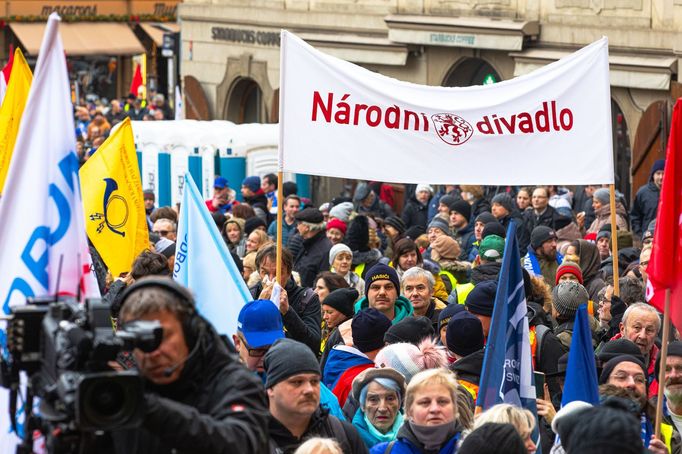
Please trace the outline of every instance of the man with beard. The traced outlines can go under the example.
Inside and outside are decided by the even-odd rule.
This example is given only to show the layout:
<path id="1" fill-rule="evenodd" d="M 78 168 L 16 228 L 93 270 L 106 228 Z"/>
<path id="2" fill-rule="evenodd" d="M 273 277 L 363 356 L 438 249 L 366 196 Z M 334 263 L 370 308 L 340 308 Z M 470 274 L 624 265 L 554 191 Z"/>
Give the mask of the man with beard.
<path id="1" fill-rule="evenodd" d="M 667 442 L 668 447 L 671 453 L 678 453 L 682 452 L 682 439 L 681 435 L 682 427 L 682 342 L 678 341 L 674 341 L 668 344 L 668 355 L 666 359 L 665 370 L 665 387 L 664 392 L 666 399 L 666 411 L 664 411 L 664 422 L 661 427 L 664 438 Z M 660 361 L 660 354 L 656 364 L 656 375 L 658 376 Z M 652 400 L 655 405 L 655 398 Z"/>
<path id="2" fill-rule="evenodd" d="M 657 376 L 655 373 L 655 364 L 659 351 L 658 347 L 655 344 L 656 337 L 659 332 L 661 323 L 658 313 L 653 307 L 643 303 L 636 303 L 629 306 L 624 312 L 620 326 L 620 333 L 612 339 L 623 338 L 629 339 L 638 346 L 645 360 L 645 368 L 649 392 L 650 397 L 656 395 L 658 391 L 658 385 Z"/>
<path id="3" fill-rule="evenodd" d="M 608 361 L 604 366 L 599 381 L 599 385 L 608 384 L 613 385 L 619 388 L 623 388 L 631 392 L 633 396 L 633 400 L 638 408 L 641 426 L 641 435 L 644 446 L 648 448 L 651 452 L 660 453 L 667 453 L 668 450 L 663 442 L 659 440 L 654 436 L 653 419 L 654 415 L 647 411 L 647 375 L 644 365 L 637 359 L 630 355 L 620 355 Z"/>
<path id="4" fill-rule="evenodd" d="M 265 387 L 267 392 L 270 413 L 269 428 L 271 451 L 288 454 L 293 452 L 307 439 L 313 437 L 331 438 L 336 439 L 345 454 L 368 453 L 367 448 L 353 426 L 330 415 L 326 409 L 320 407 L 320 369 L 316 357 L 308 347 L 289 338 L 276 341 L 265 356 L 264 364 L 266 375 Z"/>
<path id="5" fill-rule="evenodd" d="M 542 225 L 534 228 L 531 234 L 530 243 L 526 254 L 522 260 L 523 267 L 532 275 L 542 275 L 546 283 L 552 288 L 555 286 L 555 282 L 556 272 L 564 257 L 557 252 L 557 236 L 555 232 L 552 228 Z"/>

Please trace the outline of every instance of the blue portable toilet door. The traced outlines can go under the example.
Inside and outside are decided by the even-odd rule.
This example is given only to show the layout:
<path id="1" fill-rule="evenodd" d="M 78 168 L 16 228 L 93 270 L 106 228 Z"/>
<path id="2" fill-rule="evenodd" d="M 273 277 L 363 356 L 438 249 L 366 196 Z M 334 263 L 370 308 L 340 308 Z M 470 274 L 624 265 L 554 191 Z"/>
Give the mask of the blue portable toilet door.
<path id="1" fill-rule="evenodd" d="M 141 165 L 142 169 L 141 176 L 141 181 L 143 190 L 151 189 L 154 193 L 157 207 L 162 205 L 159 205 L 160 198 L 158 180 L 158 160 L 159 150 L 157 144 L 143 144 L 140 150 L 141 154 Z"/>

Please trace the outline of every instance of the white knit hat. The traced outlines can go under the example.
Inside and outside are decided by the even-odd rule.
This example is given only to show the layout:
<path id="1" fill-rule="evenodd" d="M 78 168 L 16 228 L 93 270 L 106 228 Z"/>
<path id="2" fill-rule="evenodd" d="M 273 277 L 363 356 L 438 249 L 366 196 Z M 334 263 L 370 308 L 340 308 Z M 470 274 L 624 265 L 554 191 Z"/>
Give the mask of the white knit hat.
<path id="1" fill-rule="evenodd" d="M 342 243 L 338 243 L 331 248 L 329 254 L 329 262 L 330 266 L 332 265 L 337 255 L 342 252 L 346 252 L 350 254 L 352 259 L 353 254 L 351 250 L 346 244 Z"/>

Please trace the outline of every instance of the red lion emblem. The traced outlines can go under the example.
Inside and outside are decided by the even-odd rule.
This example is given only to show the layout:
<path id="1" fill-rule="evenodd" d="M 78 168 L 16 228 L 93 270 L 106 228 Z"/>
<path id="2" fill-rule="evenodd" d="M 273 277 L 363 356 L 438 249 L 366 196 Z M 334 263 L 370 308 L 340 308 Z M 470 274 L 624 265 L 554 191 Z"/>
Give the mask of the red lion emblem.
<path id="1" fill-rule="evenodd" d="M 445 143 L 456 146 L 461 145 L 471 138 L 474 131 L 473 127 L 464 119 L 456 115 L 448 113 L 433 114 L 431 118 L 434 124 L 434 127 L 438 135 Z"/>

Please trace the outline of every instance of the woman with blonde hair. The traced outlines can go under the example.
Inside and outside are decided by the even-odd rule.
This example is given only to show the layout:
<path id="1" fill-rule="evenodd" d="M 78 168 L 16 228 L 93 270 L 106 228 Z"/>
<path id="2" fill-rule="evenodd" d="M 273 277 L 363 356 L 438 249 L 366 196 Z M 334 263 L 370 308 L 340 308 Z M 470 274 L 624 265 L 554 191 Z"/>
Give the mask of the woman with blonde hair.
<path id="1" fill-rule="evenodd" d="M 405 411 L 406 419 L 399 431 L 396 440 L 392 442 L 381 443 L 373 447 L 370 452 L 374 454 L 384 453 L 389 451 L 395 454 L 404 453 L 426 453 L 437 452 L 441 454 L 451 454 L 456 452 L 462 428 L 458 421 L 457 402 L 458 386 L 455 375 L 446 369 L 439 368 L 424 371 L 419 373 L 412 378 L 407 387 L 405 398 Z"/>
<path id="2" fill-rule="evenodd" d="M 532 454 L 536 451 L 537 447 L 532 438 L 532 433 L 536 423 L 536 419 L 529 410 L 507 404 L 499 404 L 490 408 L 476 417 L 474 423 L 474 430 L 487 423 L 508 423 L 515 427 L 515 428 L 523 440 L 528 453 Z"/>
<path id="3" fill-rule="evenodd" d="M 299 446 L 293 454 L 344 454 L 338 443 L 334 439 L 324 438 L 319 438 L 311 438 Z"/>

